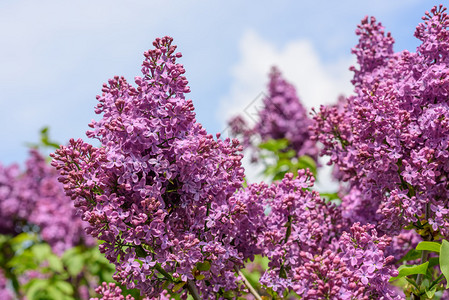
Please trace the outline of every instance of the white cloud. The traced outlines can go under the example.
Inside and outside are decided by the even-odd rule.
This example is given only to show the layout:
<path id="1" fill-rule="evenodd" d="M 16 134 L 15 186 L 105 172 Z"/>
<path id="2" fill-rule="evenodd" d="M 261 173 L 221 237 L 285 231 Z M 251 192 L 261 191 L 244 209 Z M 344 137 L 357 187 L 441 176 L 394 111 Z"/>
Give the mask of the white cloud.
<path id="1" fill-rule="evenodd" d="M 289 42 L 281 49 L 261 37 L 255 31 L 247 31 L 242 37 L 240 44 L 240 60 L 231 69 L 233 81 L 228 94 L 220 99 L 219 118 L 225 123 L 229 117 L 240 113 L 262 92 L 266 92 L 266 85 L 268 81 L 268 74 L 272 66 L 277 66 L 281 71 L 286 79 L 296 87 L 300 99 L 307 108 L 317 107 L 321 104 L 326 104 L 335 102 L 339 94 L 350 94 L 352 90 L 350 82 L 352 74 L 348 69 L 353 62 L 351 56 L 343 57 L 338 61 L 327 63 L 323 63 L 310 41 L 303 39 Z"/>
<path id="2" fill-rule="evenodd" d="M 268 74 L 272 66 L 277 66 L 281 71 L 284 77 L 297 88 L 297 92 L 302 102 L 308 109 L 335 102 L 340 94 L 350 95 L 352 88 L 350 81 L 353 74 L 348 69 L 354 62 L 350 56 L 344 57 L 337 61 L 326 63 L 322 61 L 310 41 L 305 39 L 291 41 L 281 48 L 266 40 L 253 31 L 247 31 L 242 37 L 240 44 L 240 59 L 235 65 L 231 67 L 232 83 L 228 94 L 221 98 L 218 118 L 222 121 L 224 126 L 229 118 L 238 114 L 244 114 L 249 111 L 248 106 L 257 105 L 253 102 L 261 93 L 266 92 L 266 85 L 268 81 Z M 244 164 L 249 182 L 260 181 L 260 170 L 255 170 L 246 159 Z M 329 169 L 324 169 L 321 185 L 329 185 Z"/>

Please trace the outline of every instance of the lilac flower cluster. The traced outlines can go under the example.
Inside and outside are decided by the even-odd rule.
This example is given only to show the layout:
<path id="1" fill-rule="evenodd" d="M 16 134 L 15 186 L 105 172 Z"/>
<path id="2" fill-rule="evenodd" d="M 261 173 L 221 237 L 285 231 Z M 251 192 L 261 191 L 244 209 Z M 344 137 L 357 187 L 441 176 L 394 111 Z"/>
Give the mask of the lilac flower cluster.
<path id="1" fill-rule="evenodd" d="M 4 166 L 0 163 L 0 234 L 16 234 L 16 218 L 15 216 L 20 207 L 17 202 L 13 196 L 15 189 L 15 183 L 20 173 L 19 167 L 18 165 Z M 13 214 L 9 213 L 8 208 L 15 213 Z"/>
<path id="2" fill-rule="evenodd" d="M 100 300 L 134 300 L 134 297 L 130 296 L 131 295 L 126 296 L 126 299 L 122 294 L 122 290 L 114 283 L 109 283 L 103 282 L 99 287 L 95 289 L 95 292 L 101 296 Z M 89 300 L 99 300 L 99 298 L 92 298 Z"/>
<path id="3" fill-rule="evenodd" d="M 184 298 L 187 290 L 198 289 L 202 298 L 215 298 L 215 294 L 238 288 L 235 269 L 243 266 L 243 261 L 258 251 L 248 240 L 253 238 L 250 231 L 254 212 L 246 208 L 233 193 L 242 185 L 244 171 L 241 165 L 240 147 L 237 140 L 214 139 L 196 122 L 192 100 L 186 100 L 184 94 L 189 92 L 183 66 L 175 61 L 182 55 L 176 52 L 170 36 L 154 41 L 155 50 L 146 51 L 142 69 L 143 77 L 135 77 L 137 87 L 133 87 L 123 78 L 115 77 L 104 85 L 95 113 L 102 114 L 102 119 L 91 123 L 92 130 L 86 134 L 101 141 L 102 147 L 96 148 L 80 140 L 71 140 L 68 146 L 56 151 L 52 165 L 59 170 L 66 191 L 83 214 L 83 220 L 89 222 L 88 233 L 104 242 L 99 249 L 116 267 L 115 279 L 130 288 L 139 288 L 143 294 L 149 297 L 157 297 L 163 289 L 181 285 Z"/>
<path id="4" fill-rule="evenodd" d="M 6 167 L 0 166 L 0 223 L 1 233 L 16 234 L 24 230 L 34 230 L 32 226 L 37 226 L 40 237 L 51 246 L 54 253 L 61 254 L 66 250 L 81 243 L 94 244 L 93 240 L 84 233 L 85 224 L 77 215 L 70 199 L 64 195 L 63 189 L 57 179 L 57 173 L 48 165 L 43 157 L 35 150 L 30 150 L 30 158 L 26 161 L 26 171 L 21 173 L 17 165 Z"/>
<path id="5" fill-rule="evenodd" d="M 103 282 L 100 286 L 95 289 L 95 292 L 101 296 L 103 297 L 99 298 L 90 298 L 90 300 L 135 300 L 135 298 L 130 295 L 123 296 L 122 291 L 115 283 L 109 283 Z M 157 299 L 159 300 L 170 300 L 175 299 L 170 296 L 166 290 L 165 289 Z M 151 298 L 146 297 L 141 299 L 144 300 L 156 299 L 157 298 Z"/>
<path id="6" fill-rule="evenodd" d="M 90 300 L 135 300 L 135 298 L 130 295 L 127 295 L 126 297 L 122 295 L 122 290 L 114 283 L 109 283 L 103 282 L 100 286 L 95 289 L 95 292 L 101 296 L 103 297 L 99 298 L 90 298 Z M 162 299 L 167 299 L 168 300 L 170 298 L 164 297 L 159 298 Z M 149 300 L 149 298 L 144 298 L 141 300 Z"/>
<path id="7" fill-rule="evenodd" d="M 297 95 L 295 87 L 283 79 L 280 72 L 277 68 L 273 67 L 270 75 L 270 80 L 268 86 L 268 96 L 263 99 L 264 106 L 258 113 L 258 121 L 252 128 L 247 124 L 243 117 L 237 116 L 231 119 L 229 123 L 232 134 L 242 139 L 242 143 L 245 148 L 251 148 L 253 152 L 253 160 L 257 160 L 257 148 L 252 144 L 253 136 L 259 136 L 263 142 L 273 139 L 287 139 L 289 143 L 288 149 L 294 150 L 298 157 L 308 155 L 316 160 L 318 155 L 318 150 L 314 141 L 310 140 L 310 135 L 309 126 L 312 125 L 312 120 L 308 118 L 306 109 L 303 107 Z"/>
<path id="8" fill-rule="evenodd" d="M 263 275 L 260 282 L 278 292 L 291 288 L 294 283 L 292 276 L 295 268 L 304 263 L 300 256 L 301 251 L 319 255 L 323 248 L 327 248 L 338 236 L 345 226 L 337 209 L 333 206 L 326 204 L 317 192 L 307 190 L 314 185 L 313 175 L 307 170 L 299 170 L 296 179 L 292 173 L 287 173 L 282 181 L 273 183 L 265 193 L 265 204 L 270 210 L 265 222 L 266 226 L 262 232 L 260 238 L 263 254 L 269 258 L 269 269 Z"/>
<path id="9" fill-rule="evenodd" d="M 241 199 L 244 206 L 254 211 L 255 215 L 250 219 L 253 223 L 253 233 L 257 238 L 257 246 L 262 255 L 269 258 L 269 268 L 262 276 L 259 282 L 281 295 L 293 291 L 303 299 L 402 299 L 388 283 L 390 276 L 396 276 L 397 272 L 391 264 L 394 258 L 386 255 L 386 248 L 392 240 L 386 236 L 379 237 L 373 225 L 360 226 L 358 222 L 350 227 L 342 216 L 339 208 L 323 200 L 317 192 L 310 190 L 315 180 L 309 170 L 299 170 L 297 178 L 290 173 L 286 174 L 282 181 L 274 183 L 270 186 L 263 184 L 253 184 L 238 192 L 235 197 Z M 260 214 L 261 209 L 266 210 L 266 214 Z"/>
<path id="10" fill-rule="evenodd" d="M 344 232 L 337 243 L 328 249 L 317 255 L 304 251 L 299 255 L 306 262 L 294 270 L 294 291 L 304 299 L 403 299 L 403 295 L 398 294 L 388 282 L 390 276 L 397 276 L 398 273 L 390 263 L 395 259 L 391 256 L 385 257 L 384 250 L 392 238 L 384 236 L 378 237 L 373 225 L 361 225 L 355 222 L 350 229 L 350 233 Z"/>
<path id="11" fill-rule="evenodd" d="M 320 111 L 315 117 L 315 138 L 324 144 L 323 154 L 330 155 L 332 163 L 336 164 L 343 180 L 347 180 L 360 192 L 358 204 L 350 204 L 359 208 L 347 210 L 356 213 L 365 210 L 376 213 L 381 217 L 380 224 L 382 229 L 397 233 L 407 224 L 415 224 L 418 228 L 428 222 L 433 231 L 441 233 L 445 237 L 449 237 L 449 214 L 447 197 L 449 144 L 448 140 L 449 132 L 447 96 L 449 89 L 447 74 L 449 70 L 448 41 L 449 18 L 443 6 L 435 7 L 423 18 L 424 22 L 416 27 L 415 36 L 422 42 L 415 53 L 404 51 L 396 53 L 392 50 L 393 38 L 384 32 L 382 25 L 373 18 L 365 18 L 359 26 L 357 33 L 360 37 L 359 43 L 353 50 L 359 64 L 359 69 L 353 68 L 355 74 L 353 82 L 356 94 L 347 99 L 347 103 L 343 111 L 330 107 L 321 107 Z M 361 217 L 354 215 L 356 219 Z"/>

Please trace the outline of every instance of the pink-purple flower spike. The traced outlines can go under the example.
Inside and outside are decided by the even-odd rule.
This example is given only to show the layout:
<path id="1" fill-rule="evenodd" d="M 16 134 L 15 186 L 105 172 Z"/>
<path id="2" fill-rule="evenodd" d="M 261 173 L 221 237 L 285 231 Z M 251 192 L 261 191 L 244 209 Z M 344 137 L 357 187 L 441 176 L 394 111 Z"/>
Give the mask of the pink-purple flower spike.
<path id="1" fill-rule="evenodd" d="M 355 88 L 355 94 L 347 99 L 344 109 L 322 107 L 315 117 L 316 138 L 324 144 L 323 154 L 331 155 L 331 162 L 337 166 L 340 178 L 349 181 L 352 187 L 360 191 L 356 201 L 343 201 L 343 206 L 350 205 L 348 212 L 354 220 L 379 223 L 382 229 L 398 233 L 406 225 L 411 224 L 428 223 L 434 231 L 448 237 L 449 215 L 447 195 L 449 145 L 448 141 L 449 129 L 448 121 L 449 109 L 447 102 L 449 87 L 447 74 L 449 70 L 449 58 L 447 48 L 449 19 L 443 7 L 435 7 L 423 18 L 424 22 L 417 27 L 415 35 L 422 43 L 414 53 L 405 50 L 401 52 L 393 52 L 392 48 L 394 40 L 374 18 L 363 20 L 356 33 L 360 36 L 359 43 L 353 50 L 357 57 L 359 68 L 353 68 L 355 75 L 353 81 Z"/>
<path id="2" fill-rule="evenodd" d="M 204 298 L 210 297 L 221 289 L 228 290 L 237 288 L 234 268 L 243 266 L 244 260 L 253 253 L 251 246 L 244 243 L 243 234 L 235 229 L 250 222 L 243 220 L 249 216 L 244 209 L 240 209 L 231 198 L 244 180 L 238 141 L 215 139 L 196 122 L 192 101 L 185 99 L 184 93 L 189 92 L 183 68 L 176 60 L 182 55 L 174 52 L 176 48 L 168 36 L 154 42 L 155 49 L 145 53 L 141 77 L 135 77 L 136 87 L 128 84 L 124 78 L 116 77 L 103 86 L 103 94 L 98 97 L 97 113 L 102 115 L 102 119 L 91 123 L 92 130 L 86 134 L 101 141 L 102 147 L 96 148 L 80 140 L 72 140 L 68 146 L 55 151 L 53 165 L 59 170 L 68 195 L 75 199 L 75 204 L 83 213 L 83 219 L 89 223 L 88 233 L 105 242 L 99 248 L 116 267 L 116 279 L 131 288 L 137 287 L 147 296 L 155 297 L 160 294 L 166 281 L 170 284 L 195 280 L 194 271 L 198 263 L 209 264 L 207 270 L 199 271 L 204 278 L 195 282 Z"/>

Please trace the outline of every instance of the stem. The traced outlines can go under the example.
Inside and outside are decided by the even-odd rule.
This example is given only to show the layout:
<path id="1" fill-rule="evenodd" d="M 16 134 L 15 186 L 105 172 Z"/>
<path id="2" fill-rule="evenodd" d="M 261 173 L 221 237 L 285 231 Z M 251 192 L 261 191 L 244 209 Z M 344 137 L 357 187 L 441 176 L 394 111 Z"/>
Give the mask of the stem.
<path id="1" fill-rule="evenodd" d="M 187 288 L 189 292 L 193 298 L 193 299 L 197 300 L 201 300 L 200 296 L 199 295 L 198 291 L 195 285 L 192 280 L 187 280 Z"/>
<path id="2" fill-rule="evenodd" d="M 174 282 L 174 281 L 171 275 L 163 269 L 159 263 L 156 263 L 155 268 L 158 271 L 167 279 L 172 282 Z"/>
<path id="3" fill-rule="evenodd" d="M 247 279 L 241 271 L 236 265 L 234 268 L 237 273 L 241 276 L 245 285 L 249 290 L 252 295 L 258 300 L 262 300 L 261 296 L 258 293 Z"/>
<path id="4" fill-rule="evenodd" d="M 421 259 L 421 264 L 427 261 L 429 252 L 427 250 L 423 250 L 422 252 Z M 421 283 L 422 283 L 424 276 L 423 274 L 418 274 L 416 281 L 417 286 L 420 287 Z M 425 209 L 425 219 L 428 220 L 429 218 L 429 212 L 430 206 L 429 208 L 429 203 L 427 203 Z M 420 298 L 420 296 L 415 294 L 411 294 L 410 300 L 419 300 Z M 431 239 L 431 235 L 430 233 L 423 237 L 424 242 L 425 241 L 427 241 Z"/>
<path id="5" fill-rule="evenodd" d="M 197 289 L 195 285 L 191 280 L 187 280 L 187 285 L 186 283 L 187 289 L 188 291 L 195 300 L 201 300 Z M 157 263 L 155 266 L 155 269 L 161 273 L 166 279 L 172 282 L 175 282 L 170 274 L 167 272 Z"/>

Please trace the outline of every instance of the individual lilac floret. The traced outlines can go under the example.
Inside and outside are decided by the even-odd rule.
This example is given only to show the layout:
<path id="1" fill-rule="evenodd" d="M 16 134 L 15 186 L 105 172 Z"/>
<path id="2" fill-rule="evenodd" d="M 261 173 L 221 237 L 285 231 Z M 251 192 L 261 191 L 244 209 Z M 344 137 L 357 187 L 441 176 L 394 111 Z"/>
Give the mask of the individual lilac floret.
<path id="1" fill-rule="evenodd" d="M 30 150 L 30 158 L 26 161 L 26 172 L 21 173 L 16 165 L 6 168 L 0 167 L 0 212 L 2 232 L 7 228 L 6 233 L 15 234 L 20 233 L 26 224 L 29 228 L 35 226 L 41 238 L 51 246 L 54 253 L 61 254 L 66 250 L 81 243 L 91 245 L 95 243 L 92 238 L 84 233 L 84 228 L 87 224 L 80 220 L 71 201 L 64 193 L 63 187 L 57 180 L 57 172 L 47 164 L 44 158 L 35 150 Z"/>
<path id="2" fill-rule="evenodd" d="M 146 52 L 142 70 L 143 76 L 135 78 L 136 87 L 128 84 L 124 78 L 115 77 L 102 87 L 103 94 L 97 97 L 99 103 L 95 111 L 103 117 L 91 123 L 92 130 L 86 134 L 101 141 L 102 147 L 96 148 L 80 140 L 71 140 L 68 146 L 57 150 L 52 163 L 59 171 L 67 193 L 83 213 L 83 219 L 89 222 L 88 233 L 104 242 L 99 249 L 116 267 L 115 279 L 129 288 L 138 288 L 148 297 L 158 297 L 163 288 L 174 288 L 175 284 L 186 283 L 180 291 L 185 298 L 187 289 L 196 288 L 205 299 L 238 287 L 235 269 L 243 266 L 243 262 L 256 251 L 246 241 L 251 238 L 249 230 L 251 212 L 240 205 L 239 200 L 233 193 L 243 184 L 243 171 L 238 141 L 215 139 L 196 122 L 192 101 L 185 99 L 184 93 L 189 92 L 183 66 L 175 61 L 182 55 L 174 52 L 177 46 L 172 45 L 172 38 L 165 37 L 154 42 L 155 49 Z M 240 233 L 238 228 L 246 230 Z"/>
<path id="3" fill-rule="evenodd" d="M 241 116 L 234 117 L 229 123 L 231 128 L 231 132 L 243 140 L 242 145 L 246 148 L 251 148 L 253 152 L 253 158 L 257 161 L 257 147 L 253 143 L 254 137 L 258 135 L 263 143 L 271 139 L 287 139 L 289 142 L 288 149 L 294 150 L 297 157 L 307 155 L 316 160 L 318 155 L 318 150 L 314 141 L 310 140 L 310 134 L 309 127 L 313 121 L 307 116 L 307 112 L 301 103 L 297 95 L 295 87 L 283 79 L 280 72 L 277 68 L 273 67 L 270 76 L 270 80 L 268 86 L 268 96 L 263 99 L 263 108 L 258 113 L 258 119 L 256 123 L 253 127 L 249 126 Z"/>
<path id="4" fill-rule="evenodd" d="M 449 236 L 448 184 L 449 172 L 447 161 L 449 154 L 449 108 L 447 101 L 449 90 L 449 62 L 447 52 L 449 18 L 443 7 L 439 6 L 432 9 L 424 18 L 424 22 L 417 27 L 415 34 L 422 42 L 415 53 L 404 51 L 396 53 L 392 52 L 393 40 L 389 34 L 385 34 L 382 26 L 373 19 L 364 19 L 358 30 L 360 37 L 359 43 L 353 51 L 356 55 L 360 66 L 355 72 L 353 83 L 355 87 L 354 95 L 347 99 L 344 111 L 323 107 L 315 117 L 315 138 L 322 142 L 324 146 L 323 154 L 330 155 L 332 161 L 338 168 L 341 179 L 349 181 L 349 185 L 358 189 L 362 198 L 357 205 L 346 200 L 342 204 L 358 208 L 353 213 L 367 209 L 382 217 L 374 222 L 380 225 L 379 229 L 392 234 L 399 234 L 403 227 L 412 223 L 417 228 L 428 226 L 445 237 Z M 355 220 L 365 218 L 353 214 Z"/>

